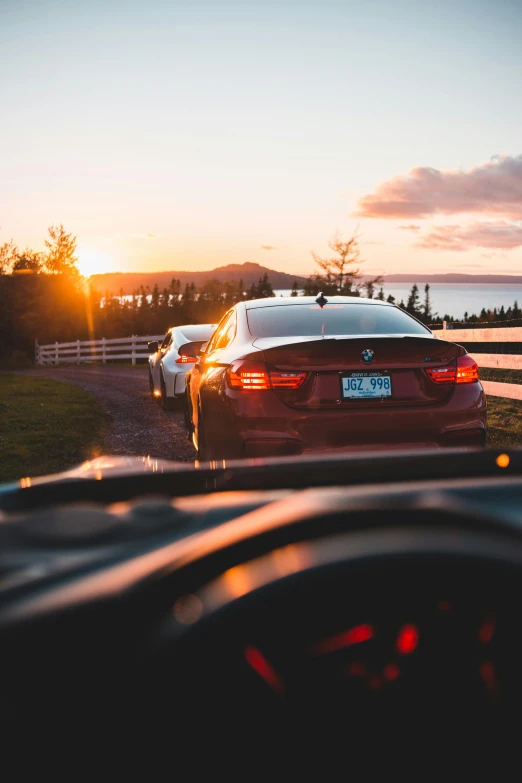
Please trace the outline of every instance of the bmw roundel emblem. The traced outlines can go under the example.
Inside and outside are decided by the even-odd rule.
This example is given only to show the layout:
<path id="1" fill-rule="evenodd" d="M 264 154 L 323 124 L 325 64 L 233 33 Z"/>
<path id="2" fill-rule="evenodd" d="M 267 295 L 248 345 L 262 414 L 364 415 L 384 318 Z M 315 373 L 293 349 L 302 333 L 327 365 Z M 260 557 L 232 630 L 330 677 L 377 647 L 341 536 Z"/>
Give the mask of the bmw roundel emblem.
<path id="1" fill-rule="evenodd" d="M 373 361 L 374 357 L 374 351 L 371 349 L 367 349 L 363 350 L 361 355 L 362 359 L 365 363 L 370 363 Z"/>

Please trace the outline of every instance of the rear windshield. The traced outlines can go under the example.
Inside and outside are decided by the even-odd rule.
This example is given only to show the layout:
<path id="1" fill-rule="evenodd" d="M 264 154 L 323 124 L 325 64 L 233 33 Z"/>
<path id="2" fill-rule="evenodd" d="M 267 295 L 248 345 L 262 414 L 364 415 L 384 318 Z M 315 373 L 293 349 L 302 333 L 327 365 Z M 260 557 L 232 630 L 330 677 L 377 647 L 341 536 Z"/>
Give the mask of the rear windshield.
<path id="1" fill-rule="evenodd" d="M 187 341 L 208 340 L 212 335 L 215 330 L 216 326 L 214 325 L 199 325 L 194 326 L 183 327 L 183 334 Z"/>
<path id="2" fill-rule="evenodd" d="M 256 337 L 342 335 L 359 335 L 420 334 L 427 336 L 430 332 L 401 309 L 384 305 L 346 304 L 336 304 L 326 305 L 322 309 L 317 305 L 292 304 L 288 305 L 262 307 L 248 310 L 247 314 L 250 332 Z"/>

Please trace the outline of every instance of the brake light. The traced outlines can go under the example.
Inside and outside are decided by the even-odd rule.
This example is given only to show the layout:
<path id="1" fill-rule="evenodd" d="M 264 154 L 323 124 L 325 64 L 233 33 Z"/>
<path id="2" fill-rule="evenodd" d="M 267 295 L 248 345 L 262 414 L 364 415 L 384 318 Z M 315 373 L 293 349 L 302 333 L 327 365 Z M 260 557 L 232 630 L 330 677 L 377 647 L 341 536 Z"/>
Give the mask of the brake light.
<path id="1" fill-rule="evenodd" d="M 431 380 L 437 384 L 460 384 L 477 382 L 479 379 L 479 369 L 477 364 L 468 353 L 458 358 L 456 365 L 426 369 L 426 373 Z"/>
<path id="2" fill-rule="evenodd" d="M 306 378 L 306 372 L 285 372 L 275 371 L 269 372 L 265 364 L 251 361 L 235 362 L 228 370 L 228 383 L 231 388 L 237 388 L 245 390 L 252 389 L 262 390 L 277 389 L 285 389 L 294 390 L 300 387 Z"/>
<path id="3" fill-rule="evenodd" d="M 270 389 L 270 384 L 267 369 L 265 364 L 247 361 L 234 363 L 228 370 L 228 382 L 231 388 L 237 388 L 245 390 L 255 389 L 260 390 L 266 390 Z"/>
<path id="4" fill-rule="evenodd" d="M 289 389 L 296 389 L 300 387 L 306 378 L 306 373 L 302 372 L 270 372 L 269 375 L 272 387 L 272 388 Z"/>
<path id="5" fill-rule="evenodd" d="M 479 381 L 479 368 L 477 364 L 469 354 L 459 357 L 457 361 L 457 373 L 456 382 L 457 384 L 464 383 L 471 383 Z"/>
<path id="6" fill-rule="evenodd" d="M 176 363 L 181 363 L 181 364 L 198 362 L 197 361 L 197 357 L 189 356 L 190 355 L 181 354 L 177 360 L 176 359 Z"/>
<path id="7" fill-rule="evenodd" d="M 430 368 L 426 369 L 426 373 L 433 382 L 437 384 L 454 384 L 456 380 L 456 366 L 450 366 L 448 367 Z"/>

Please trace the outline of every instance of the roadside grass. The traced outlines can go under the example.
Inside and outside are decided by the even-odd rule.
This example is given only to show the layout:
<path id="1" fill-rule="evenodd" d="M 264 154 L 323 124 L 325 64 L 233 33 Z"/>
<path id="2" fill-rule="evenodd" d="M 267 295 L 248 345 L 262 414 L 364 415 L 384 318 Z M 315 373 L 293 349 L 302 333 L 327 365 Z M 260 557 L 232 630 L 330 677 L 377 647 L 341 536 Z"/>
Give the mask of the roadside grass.
<path id="1" fill-rule="evenodd" d="M 519 384 L 522 384 L 522 370 L 499 369 L 493 368 L 480 368 L 479 375 L 480 373 L 480 380 Z"/>
<path id="2" fill-rule="evenodd" d="M 489 396 L 487 397 L 488 413 L 488 432 L 486 445 L 490 447 L 506 449 L 518 447 L 522 446 L 522 401 Z"/>
<path id="3" fill-rule="evenodd" d="M 65 382 L 12 374 L 0 374 L 0 482 L 62 471 L 102 453 L 103 440 L 107 417 L 102 407 L 88 392 Z"/>

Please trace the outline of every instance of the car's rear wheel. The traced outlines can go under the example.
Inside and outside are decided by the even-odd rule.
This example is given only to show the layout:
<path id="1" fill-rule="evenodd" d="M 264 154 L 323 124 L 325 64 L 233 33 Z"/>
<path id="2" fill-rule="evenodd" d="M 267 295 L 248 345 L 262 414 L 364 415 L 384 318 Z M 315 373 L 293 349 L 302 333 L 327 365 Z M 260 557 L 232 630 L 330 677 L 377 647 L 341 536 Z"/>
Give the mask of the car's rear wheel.
<path id="1" fill-rule="evenodd" d="M 166 411 L 171 411 L 175 409 L 175 403 L 174 399 L 167 397 L 167 391 L 166 386 L 162 373 L 160 379 L 161 402 L 162 408 Z"/>
<path id="2" fill-rule="evenodd" d="M 184 396 L 185 398 L 183 404 L 184 426 L 186 433 L 187 439 L 191 444 L 193 441 L 193 433 L 194 429 L 192 419 L 192 414 L 191 403 L 189 389 L 187 386 L 186 394 Z"/>
<path id="3" fill-rule="evenodd" d="M 205 435 L 204 423 L 201 408 L 199 405 L 198 410 L 197 441 L 198 447 L 197 449 L 199 461 L 208 461 L 212 458 L 209 452 Z"/>

